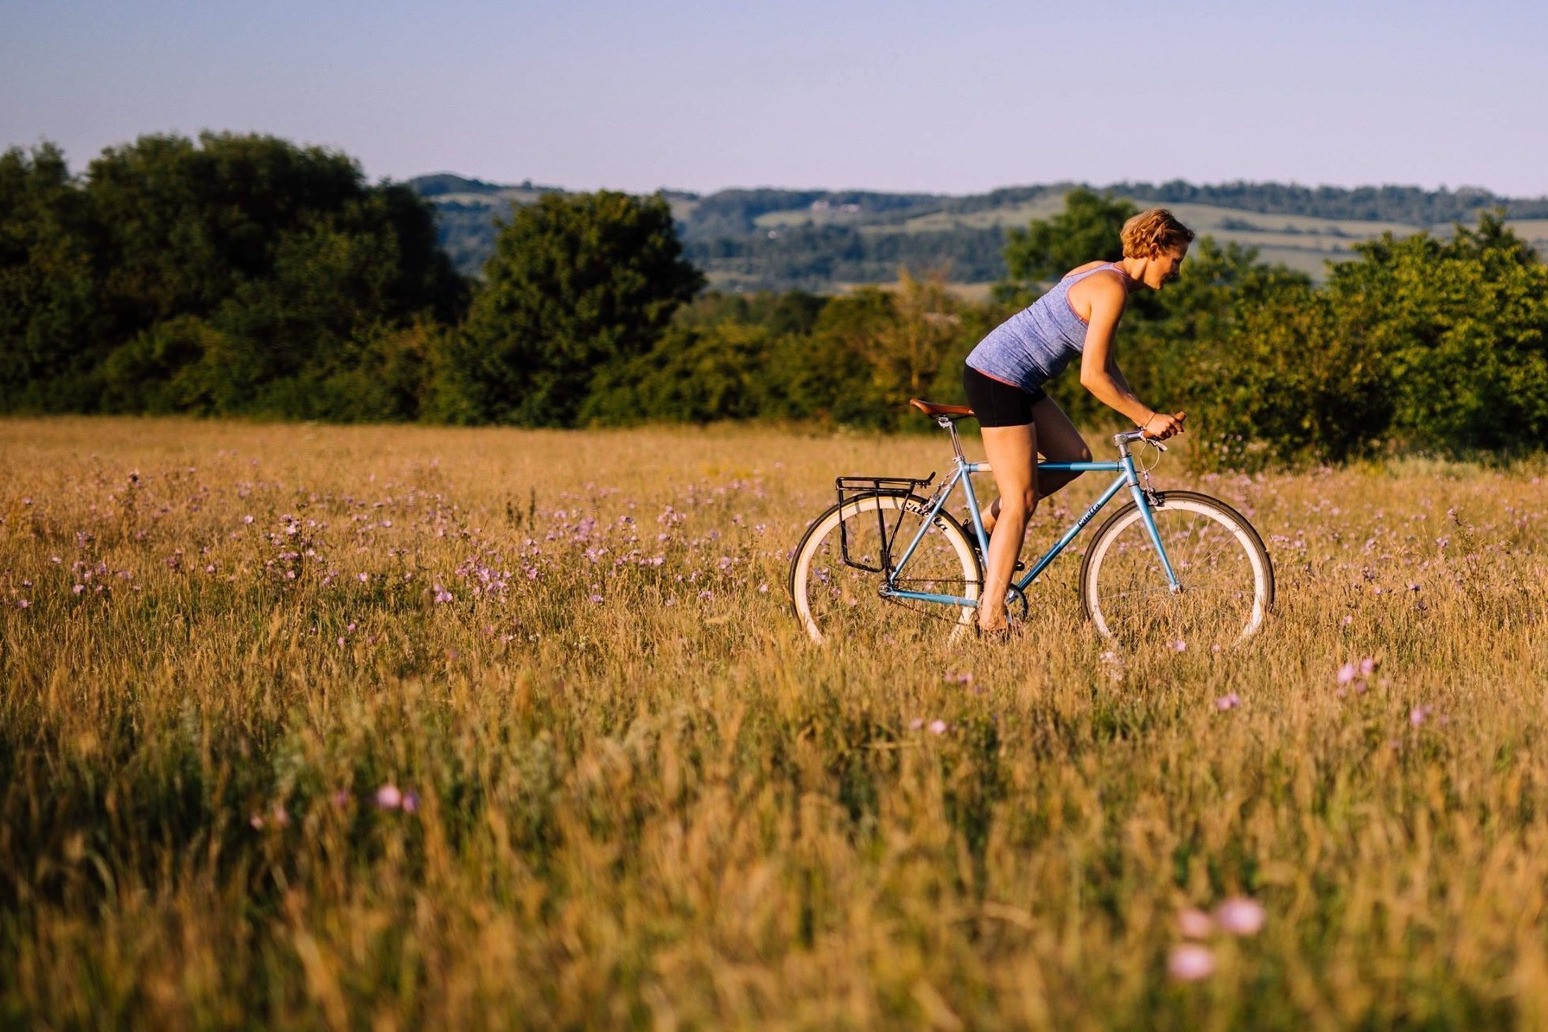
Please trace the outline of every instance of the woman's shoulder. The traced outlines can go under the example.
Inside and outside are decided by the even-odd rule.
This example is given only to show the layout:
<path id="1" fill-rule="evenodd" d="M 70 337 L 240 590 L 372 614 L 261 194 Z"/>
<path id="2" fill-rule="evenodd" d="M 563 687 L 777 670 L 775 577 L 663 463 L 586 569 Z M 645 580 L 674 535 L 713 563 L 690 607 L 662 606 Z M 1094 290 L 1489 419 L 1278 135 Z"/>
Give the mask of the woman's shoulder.
<path id="1" fill-rule="evenodd" d="M 1099 300 L 1105 305 L 1115 305 L 1119 314 L 1126 306 L 1127 296 L 1126 279 L 1120 269 L 1114 268 L 1113 263 L 1099 261 L 1086 264 L 1072 271 L 1067 278 L 1082 276 L 1078 281 L 1070 284 L 1067 295 L 1070 304 L 1082 320 L 1089 322 L 1093 308 Z M 1093 273 L 1106 269 L 1118 272 L 1118 276 L 1094 275 L 1081 275 L 1085 273 Z"/>

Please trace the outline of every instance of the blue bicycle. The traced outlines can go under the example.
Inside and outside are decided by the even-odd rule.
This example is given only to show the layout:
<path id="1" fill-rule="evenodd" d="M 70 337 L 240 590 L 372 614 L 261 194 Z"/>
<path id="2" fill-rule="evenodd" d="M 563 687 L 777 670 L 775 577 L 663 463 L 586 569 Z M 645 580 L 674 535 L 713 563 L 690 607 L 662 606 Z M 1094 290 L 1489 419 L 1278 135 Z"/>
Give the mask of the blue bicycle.
<path id="1" fill-rule="evenodd" d="M 1116 474 L 1110 486 L 1008 590 L 1012 614 L 1027 614 L 1026 590 L 1110 502 L 1126 491 L 1129 497 L 1097 530 L 1082 560 L 1079 591 L 1085 613 L 1100 634 L 1132 646 L 1151 644 L 1218 651 L 1247 639 L 1261 629 L 1274 602 L 1273 565 L 1258 533 L 1240 513 L 1220 500 L 1190 491 L 1156 491 L 1150 483 L 1150 467 L 1137 461 L 1132 447 L 1139 444 L 1158 459 L 1165 447 L 1134 430 L 1113 436 L 1117 460 L 1040 464 L 1039 469 Z M 837 502 L 810 525 L 793 555 L 789 585 L 796 615 L 813 641 L 883 629 L 895 641 L 920 640 L 948 625 L 953 638 L 974 628 L 988 542 L 971 476 L 990 471 L 990 465 L 965 458 L 956 421 L 973 416 L 971 409 L 916 400 L 910 403 L 950 433 L 954 455 L 951 475 L 932 490 L 935 477 L 847 476 L 836 478 Z M 966 505 L 967 527 L 948 511 L 948 501 L 960 485 Z"/>

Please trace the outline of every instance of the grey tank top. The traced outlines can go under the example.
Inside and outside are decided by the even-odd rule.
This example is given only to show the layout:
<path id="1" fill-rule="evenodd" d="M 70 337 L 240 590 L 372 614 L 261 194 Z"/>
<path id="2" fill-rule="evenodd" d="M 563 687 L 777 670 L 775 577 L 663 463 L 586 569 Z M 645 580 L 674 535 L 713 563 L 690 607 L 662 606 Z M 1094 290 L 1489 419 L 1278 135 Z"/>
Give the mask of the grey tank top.
<path id="1" fill-rule="evenodd" d="M 1038 389 L 1064 369 L 1071 360 L 1082 353 L 1087 324 L 1075 311 L 1068 298 L 1069 289 L 1087 277 L 1107 270 L 1125 275 L 1118 263 L 1105 263 L 1087 271 L 1067 276 L 1046 294 L 1007 320 L 983 338 L 967 357 L 967 365 L 990 377 L 1029 391 Z"/>

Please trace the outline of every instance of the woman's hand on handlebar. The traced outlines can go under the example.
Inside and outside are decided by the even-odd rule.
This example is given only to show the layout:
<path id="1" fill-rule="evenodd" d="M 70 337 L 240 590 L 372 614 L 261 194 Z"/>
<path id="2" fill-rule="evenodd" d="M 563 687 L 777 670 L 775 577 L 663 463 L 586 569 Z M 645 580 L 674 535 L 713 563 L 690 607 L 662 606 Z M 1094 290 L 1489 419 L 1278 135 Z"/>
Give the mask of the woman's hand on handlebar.
<path id="1" fill-rule="evenodd" d="M 1174 414 L 1155 412 L 1140 428 L 1146 437 L 1158 440 L 1164 440 L 1184 431 L 1183 423 L 1186 414 L 1182 411 Z"/>

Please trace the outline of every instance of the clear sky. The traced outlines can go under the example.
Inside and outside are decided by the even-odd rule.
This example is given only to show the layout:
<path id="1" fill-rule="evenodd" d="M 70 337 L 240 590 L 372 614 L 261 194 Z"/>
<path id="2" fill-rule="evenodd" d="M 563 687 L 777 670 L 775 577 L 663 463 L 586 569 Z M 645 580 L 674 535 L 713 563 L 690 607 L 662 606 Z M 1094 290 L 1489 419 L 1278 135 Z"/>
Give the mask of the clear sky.
<path id="1" fill-rule="evenodd" d="M 1123 180 L 1276 181 L 1315 185 L 1479 186 L 1516 197 L 1548 196 L 1548 3 L 1538 0 L 1286 0 L 1268 5 L 1248 0 L 954 0 L 563 0 L 450 0 L 435 4 L 390 0 L 0 0 L 0 147 L 57 142 L 78 171 L 103 149 L 152 132 L 254 131 L 347 152 L 373 180 L 449 171 L 488 180 L 638 191 L 763 186 L 961 193 L 1068 179 L 1100 185 Z"/>

